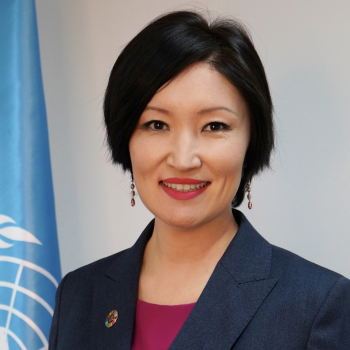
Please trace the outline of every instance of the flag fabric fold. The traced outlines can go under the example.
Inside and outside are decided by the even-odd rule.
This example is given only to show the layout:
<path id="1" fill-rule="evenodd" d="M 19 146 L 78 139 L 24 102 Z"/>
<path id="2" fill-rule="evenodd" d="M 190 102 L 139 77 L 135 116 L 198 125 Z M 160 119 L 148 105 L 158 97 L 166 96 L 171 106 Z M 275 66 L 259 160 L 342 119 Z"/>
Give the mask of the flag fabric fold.
<path id="1" fill-rule="evenodd" d="M 1 0 L 0 5 L 0 346 L 0 350 L 33 349 L 48 349 L 48 340 L 54 305 L 54 297 L 57 286 L 61 278 L 50 157 L 45 103 L 41 72 L 37 26 L 34 0 Z"/>

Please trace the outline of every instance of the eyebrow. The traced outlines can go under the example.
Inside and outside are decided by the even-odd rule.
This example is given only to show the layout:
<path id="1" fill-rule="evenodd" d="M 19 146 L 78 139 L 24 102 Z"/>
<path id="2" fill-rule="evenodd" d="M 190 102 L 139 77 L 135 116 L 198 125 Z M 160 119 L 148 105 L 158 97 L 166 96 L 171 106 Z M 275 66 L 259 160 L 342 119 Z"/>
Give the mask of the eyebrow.
<path id="1" fill-rule="evenodd" d="M 145 110 L 144 111 L 150 110 L 154 110 L 165 114 L 170 115 L 171 113 L 167 110 L 165 109 L 152 106 L 146 106 Z"/>
<path id="2" fill-rule="evenodd" d="M 237 116 L 239 115 L 234 111 L 226 107 L 222 106 L 216 106 L 218 107 L 213 107 L 204 109 L 197 112 L 198 115 L 202 115 L 217 110 L 224 110 L 229 112 Z M 154 110 L 167 115 L 171 115 L 171 114 L 168 110 L 161 108 L 160 108 L 153 106 L 147 106 L 145 109 L 145 111 L 150 110 Z"/>
<path id="3" fill-rule="evenodd" d="M 205 109 L 202 110 L 197 113 L 201 115 L 204 114 L 217 110 L 224 110 L 236 115 L 237 116 L 239 115 L 234 111 L 226 107 L 222 106 L 217 106 L 219 107 L 213 107 Z"/>

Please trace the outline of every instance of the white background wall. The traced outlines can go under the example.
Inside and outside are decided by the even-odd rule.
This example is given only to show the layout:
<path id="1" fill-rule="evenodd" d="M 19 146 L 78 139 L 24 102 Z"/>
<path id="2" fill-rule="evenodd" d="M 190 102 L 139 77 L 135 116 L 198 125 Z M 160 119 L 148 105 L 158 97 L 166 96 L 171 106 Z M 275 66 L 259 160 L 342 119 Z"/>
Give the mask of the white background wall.
<path id="1" fill-rule="evenodd" d="M 136 207 L 130 208 L 129 177 L 109 163 L 102 120 L 102 101 L 109 73 L 116 58 L 125 44 L 153 18 L 167 11 L 194 7 L 207 8 L 214 14 L 234 16 L 250 27 L 254 42 L 265 66 L 276 110 L 275 115 L 278 137 L 277 151 L 274 156 L 273 170 L 262 175 L 252 184 L 253 211 L 246 210 L 246 201 L 241 208 L 259 232 L 273 244 L 281 246 L 317 263 L 350 277 L 350 156 L 350 97 L 350 2 L 345 0 L 239 0 L 213 0 L 190 3 L 174 0 L 58 0 L 54 1 L 36 0 L 45 93 L 46 98 L 61 259 L 63 274 L 82 265 L 131 246 L 152 216 L 137 198 Z"/>

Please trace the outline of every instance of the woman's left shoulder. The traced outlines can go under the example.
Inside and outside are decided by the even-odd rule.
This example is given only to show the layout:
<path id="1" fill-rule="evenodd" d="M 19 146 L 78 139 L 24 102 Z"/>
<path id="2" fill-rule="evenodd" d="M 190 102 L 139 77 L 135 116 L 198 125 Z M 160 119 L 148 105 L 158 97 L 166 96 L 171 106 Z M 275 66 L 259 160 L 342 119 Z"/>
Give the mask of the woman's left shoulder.
<path id="1" fill-rule="evenodd" d="M 309 295 L 315 295 L 320 294 L 321 297 L 331 292 L 332 289 L 345 292 L 350 301 L 350 280 L 340 274 L 321 266 L 307 260 L 294 253 L 279 247 L 271 245 L 272 249 L 271 266 L 270 277 L 278 278 L 279 283 L 294 290 L 299 290 L 299 293 Z"/>
<path id="2" fill-rule="evenodd" d="M 349 335 L 350 323 L 350 280 L 339 274 L 309 261 L 297 255 L 279 247 L 272 246 L 271 266 L 270 277 L 278 279 L 278 282 L 273 292 L 275 296 L 273 299 L 274 308 L 285 311 L 285 317 L 289 318 L 298 324 L 304 324 L 308 334 L 306 349 L 350 349 L 350 339 Z"/>

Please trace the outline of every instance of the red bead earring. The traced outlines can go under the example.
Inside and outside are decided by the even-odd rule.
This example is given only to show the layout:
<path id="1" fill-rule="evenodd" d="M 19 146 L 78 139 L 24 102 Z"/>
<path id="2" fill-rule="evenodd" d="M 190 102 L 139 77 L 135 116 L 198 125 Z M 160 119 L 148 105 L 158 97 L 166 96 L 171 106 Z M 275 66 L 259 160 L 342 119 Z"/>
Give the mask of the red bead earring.
<path id="1" fill-rule="evenodd" d="M 134 200 L 135 192 L 135 186 L 133 178 L 132 177 L 132 181 L 130 186 L 131 190 L 130 195 L 131 193 L 131 206 L 134 207 L 135 205 L 135 198 Z"/>
<path id="2" fill-rule="evenodd" d="M 250 188 L 251 184 L 250 181 L 248 181 L 246 187 L 247 196 L 248 202 L 248 208 L 251 209 L 252 209 L 252 204 L 251 199 L 252 197 L 250 191 L 251 193 L 251 186 Z"/>

